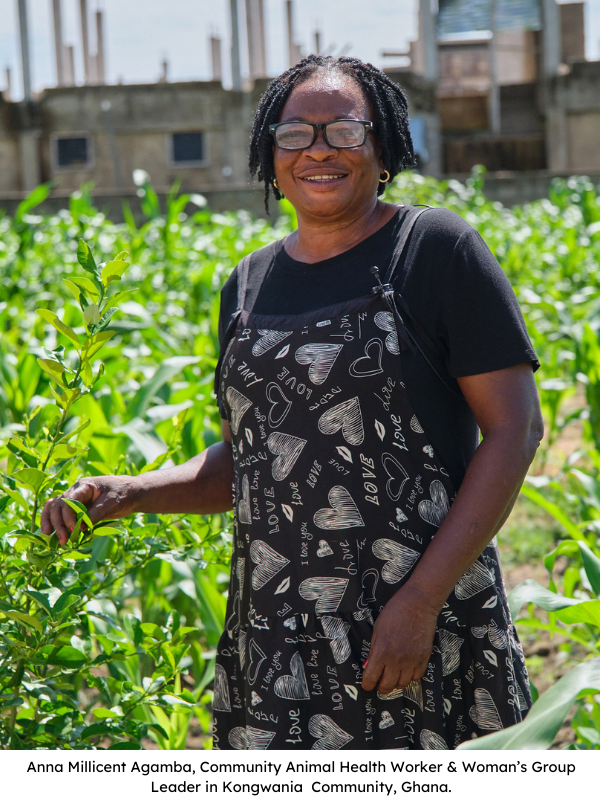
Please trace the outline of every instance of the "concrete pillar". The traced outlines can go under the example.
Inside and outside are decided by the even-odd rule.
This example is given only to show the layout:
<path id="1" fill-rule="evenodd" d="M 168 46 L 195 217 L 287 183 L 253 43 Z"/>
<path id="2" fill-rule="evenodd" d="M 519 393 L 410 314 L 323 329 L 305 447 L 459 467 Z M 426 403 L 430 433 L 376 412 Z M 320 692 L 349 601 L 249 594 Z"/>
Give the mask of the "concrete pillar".
<path id="1" fill-rule="evenodd" d="M 168 83 L 168 74 L 169 64 L 168 59 L 164 58 L 161 63 L 162 72 L 158 80 L 159 83 Z"/>
<path id="2" fill-rule="evenodd" d="M 65 85 L 70 86 L 75 86 L 75 74 L 74 51 L 74 47 L 71 45 L 66 45 L 64 48 L 65 80 Z"/>
<path id="3" fill-rule="evenodd" d="M 241 71 L 240 50 L 239 25 L 238 0 L 230 0 L 231 28 L 231 57 L 232 79 L 232 89 L 235 91 L 241 91 L 242 87 Z"/>
<path id="4" fill-rule="evenodd" d="M 439 74 L 437 37 L 437 14 L 434 10 L 432 0 L 419 0 L 419 37 L 421 52 L 421 62 L 422 76 L 428 80 L 434 81 L 438 80 Z"/>
<path id="5" fill-rule="evenodd" d="M 491 0 L 490 8 L 491 26 L 491 38 L 488 45 L 489 77 L 488 111 L 490 131 L 494 136 L 499 136 L 501 131 L 501 112 L 500 95 L 498 53 L 497 40 L 497 0 Z"/>
<path id="6" fill-rule="evenodd" d="M 542 59 L 543 75 L 548 78 L 558 74 L 561 55 L 561 41 L 560 18 L 559 9 L 555 0 L 542 0 L 542 20 L 543 24 L 542 39 Z"/>
<path id="7" fill-rule="evenodd" d="M 210 39 L 211 61 L 212 75 L 212 80 L 222 82 L 222 67 L 221 44 L 221 40 L 219 37 L 211 36 Z"/>
<path id="8" fill-rule="evenodd" d="M 315 50 L 315 54 L 318 54 L 317 55 L 321 54 L 321 34 L 319 30 L 318 29 L 314 31 Z"/>
<path id="9" fill-rule="evenodd" d="M 102 11 L 97 11 L 95 16 L 96 24 L 97 49 L 96 60 L 96 82 L 102 86 L 106 83 L 105 50 L 105 45 L 103 21 L 103 15 Z"/>
<path id="10" fill-rule="evenodd" d="M 23 79 L 23 87 L 24 99 L 27 101 L 31 100 L 32 94 L 31 63 L 30 55 L 27 5 L 26 0 L 18 0 L 18 12 L 20 31 L 21 54 Z"/>
<path id="11" fill-rule="evenodd" d="M 62 23 L 61 4 L 61 0 L 52 0 L 55 50 L 56 69 L 57 75 L 57 86 L 65 86 L 64 42 L 63 41 Z"/>
<path id="12" fill-rule="evenodd" d="M 266 77 L 266 63 L 264 17 L 263 0 L 246 0 L 246 21 L 248 44 L 249 66 L 250 79 Z"/>
<path id="13" fill-rule="evenodd" d="M 89 40 L 88 17 L 87 0 L 80 0 L 80 14 L 82 45 L 83 61 L 84 75 L 84 82 L 87 86 L 91 81 L 91 68 L 90 57 Z"/>
<path id="14" fill-rule="evenodd" d="M 39 139 L 40 135 L 39 131 L 26 131 L 21 132 L 19 139 L 21 163 L 21 175 L 22 187 L 24 191 L 29 192 L 36 188 L 40 184 L 41 178 L 39 144 Z"/>
<path id="15" fill-rule="evenodd" d="M 293 25 L 293 7 L 292 0 L 286 0 L 286 22 L 287 30 L 288 52 L 288 66 L 291 67 L 297 62 L 295 49 L 296 49 Z"/>
<path id="16" fill-rule="evenodd" d="M 546 109 L 546 142 L 548 169 L 553 172 L 567 173 L 569 170 L 569 161 L 567 127 L 567 121 L 565 112 L 560 103 L 553 107 Z"/>

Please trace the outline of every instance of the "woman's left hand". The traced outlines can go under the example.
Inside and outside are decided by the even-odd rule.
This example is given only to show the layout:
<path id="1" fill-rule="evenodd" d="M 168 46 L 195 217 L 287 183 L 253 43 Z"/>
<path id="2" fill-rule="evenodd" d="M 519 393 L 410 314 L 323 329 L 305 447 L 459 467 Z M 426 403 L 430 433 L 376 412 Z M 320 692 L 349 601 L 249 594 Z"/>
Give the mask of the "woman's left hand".
<path id="1" fill-rule="evenodd" d="M 424 676 L 433 647 L 433 643 L 439 612 L 420 597 L 407 586 L 400 589 L 385 605 L 375 624 L 367 664 L 363 674 L 362 688 L 368 691 L 376 689 L 383 694 L 388 694 L 396 689 L 404 689 L 411 681 L 420 679 Z"/>

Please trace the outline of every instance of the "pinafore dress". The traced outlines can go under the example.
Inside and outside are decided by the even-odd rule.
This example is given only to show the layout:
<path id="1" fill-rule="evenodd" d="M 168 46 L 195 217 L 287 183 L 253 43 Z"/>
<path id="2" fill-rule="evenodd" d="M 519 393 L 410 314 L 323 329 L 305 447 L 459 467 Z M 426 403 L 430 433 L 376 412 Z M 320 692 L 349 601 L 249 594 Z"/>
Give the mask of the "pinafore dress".
<path id="1" fill-rule="evenodd" d="M 523 655 L 510 615 L 494 541 L 458 581 L 441 612 L 425 677 L 387 695 L 361 689 L 362 666 L 369 653 L 373 624 L 387 601 L 401 588 L 444 519 L 456 491 L 408 398 L 401 367 L 400 349 L 415 346 L 415 337 L 399 312 L 391 285 L 394 270 L 420 209 L 409 209 L 384 285 L 374 278 L 374 294 L 307 313 L 283 316 L 258 315 L 244 311 L 248 258 L 238 268 L 238 307 L 236 328 L 217 371 L 218 390 L 231 427 L 235 467 L 233 556 L 225 630 L 219 642 L 215 671 L 213 736 L 215 749 L 454 749 L 460 742 L 519 723 L 532 703 Z"/>

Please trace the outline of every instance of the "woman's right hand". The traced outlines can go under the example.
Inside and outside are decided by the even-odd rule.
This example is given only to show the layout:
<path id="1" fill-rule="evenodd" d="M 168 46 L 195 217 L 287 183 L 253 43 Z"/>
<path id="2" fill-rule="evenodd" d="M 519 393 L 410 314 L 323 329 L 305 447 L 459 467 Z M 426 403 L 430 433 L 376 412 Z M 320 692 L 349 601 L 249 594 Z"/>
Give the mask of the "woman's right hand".
<path id="1" fill-rule="evenodd" d="M 95 524 L 101 521 L 122 518 L 136 512 L 135 502 L 137 493 L 137 487 L 134 480 L 129 476 L 101 476 L 97 477 L 82 478 L 61 495 L 46 502 L 41 515 L 41 530 L 43 534 L 50 535 L 55 531 L 60 544 L 65 545 L 77 522 L 77 514 L 64 500 L 66 499 L 79 502 L 86 506 L 91 521 Z"/>

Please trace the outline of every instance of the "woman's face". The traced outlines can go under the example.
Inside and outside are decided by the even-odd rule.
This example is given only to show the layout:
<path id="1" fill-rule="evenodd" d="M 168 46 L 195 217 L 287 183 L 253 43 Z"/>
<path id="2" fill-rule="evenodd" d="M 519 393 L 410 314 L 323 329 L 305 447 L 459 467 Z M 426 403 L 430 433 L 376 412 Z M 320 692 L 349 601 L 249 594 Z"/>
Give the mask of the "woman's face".
<path id="1" fill-rule="evenodd" d="M 377 138 L 372 132 L 368 133 L 364 145 L 355 148 L 337 149 L 327 144 L 320 129 L 312 146 L 303 150 L 285 150 L 274 145 L 274 162 L 276 178 L 281 191 L 292 204 L 300 216 L 334 220 L 359 214 L 375 204 L 380 174 L 383 170 Z M 283 108 L 279 122 L 298 121 L 321 123 L 350 118 L 373 120 L 371 108 L 360 86 L 347 76 L 321 71 L 293 90 Z"/>

